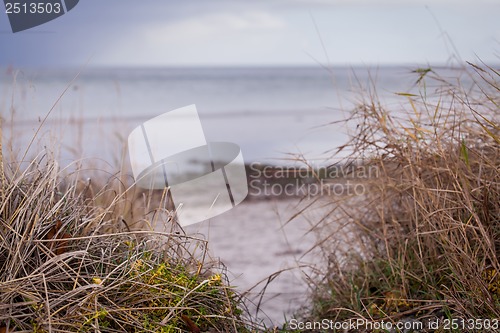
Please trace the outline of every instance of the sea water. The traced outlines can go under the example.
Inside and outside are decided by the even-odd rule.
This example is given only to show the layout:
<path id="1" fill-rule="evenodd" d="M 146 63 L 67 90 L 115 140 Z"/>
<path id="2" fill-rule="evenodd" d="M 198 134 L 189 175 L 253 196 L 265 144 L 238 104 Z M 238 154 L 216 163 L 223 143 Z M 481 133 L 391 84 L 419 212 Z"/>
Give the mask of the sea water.
<path id="1" fill-rule="evenodd" d="M 346 140 L 348 130 L 344 124 L 333 124 L 347 117 L 362 96 L 377 95 L 384 103 L 394 103 L 394 93 L 407 91 L 413 87 L 417 77 L 411 74 L 412 67 L 351 68 L 347 67 L 324 68 L 317 67 L 264 68 L 126 68 L 40 69 L 2 69 L 0 73 L 0 108 L 5 127 L 15 129 L 16 143 L 19 148 L 36 133 L 51 135 L 50 145 L 60 143 L 65 156 L 96 157 L 108 160 L 117 157 L 118 146 L 123 146 L 131 129 L 154 116 L 187 105 L 196 104 L 207 140 L 239 143 L 246 162 L 282 164 L 291 157 L 304 156 L 307 160 L 323 159 Z"/>

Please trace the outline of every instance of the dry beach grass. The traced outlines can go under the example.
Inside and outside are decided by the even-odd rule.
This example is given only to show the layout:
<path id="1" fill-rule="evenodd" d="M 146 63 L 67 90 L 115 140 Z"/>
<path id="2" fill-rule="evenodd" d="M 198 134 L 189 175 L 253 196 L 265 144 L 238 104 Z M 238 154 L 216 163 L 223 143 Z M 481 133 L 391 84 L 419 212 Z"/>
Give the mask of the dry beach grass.
<path id="1" fill-rule="evenodd" d="M 78 162 L 62 169 L 51 152 L 45 150 L 33 158 L 16 158 L 14 152 L 8 151 L 9 158 L 0 155 L 0 331 L 11 332 L 250 332 L 258 327 L 249 317 L 240 296 L 230 287 L 224 265 L 209 258 L 206 240 L 188 236 L 172 220 L 172 216 L 166 208 L 166 196 L 140 191 L 132 185 L 125 172 L 114 175 L 101 170 L 87 170 Z M 160 223 L 167 225 L 166 232 L 156 232 L 154 226 Z M 93 178 L 84 180 L 90 171 Z"/>
<path id="2" fill-rule="evenodd" d="M 352 153 L 343 163 L 353 163 L 359 168 L 376 167 L 377 176 L 361 179 L 365 190 L 361 197 L 336 198 L 331 206 L 332 213 L 314 226 L 318 234 L 318 247 L 322 249 L 326 262 L 312 284 L 314 295 L 304 318 L 311 320 L 329 319 L 338 322 L 361 319 L 364 323 L 410 321 L 423 322 L 422 331 L 440 331 L 455 318 L 457 327 L 450 327 L 450 331 L 465 332 L 480 327 L 479 331 L 495 331 L 492 320 L 500 318 L 500 129 L 500 73 L 492 67 L 468 64 L 461 72 L 462 78 L 444 78 L 431 68 L 416 70 L 418 92 L 399 93 L 403 102 L 396 112 L 387 110 L 378 100 L 375 93 L 364 96 L 348 121 L 358 125 L 351 141 L 339 149 L 351 149 Z M 439 330 L 425 330 L 428 321 L 440 319 Z M 352 331 L 377 331 L 360 327 Z"/>
<path id="3" fill-rule="evenodd" d="M 103 187 L 102 191 L 90 196 L 78 186 L 78 177 L 63 176 L 54 160 L 41 158 L 31 162 L 23 171 L 14 165 L 3 163 L 0 216 L 0 327 L 17 332 L 152 332 L 249 331 L 253 324 L 246 317 L 238 296 L 228 285 L 223 267 L 212 262 L 206 254 L 206 241 L 184 235 L 180 230 L 164 233 L 149 231 L 131 231 L 116 213 L 124 211 L 120 206 L 126 198 L 126 191 L 120 193 L 115 186 L 112 197 L 108 192 L 109 188 Z M 152 215 L 164 213 L 159 209 L 144 217 L 152 221 Z"/>

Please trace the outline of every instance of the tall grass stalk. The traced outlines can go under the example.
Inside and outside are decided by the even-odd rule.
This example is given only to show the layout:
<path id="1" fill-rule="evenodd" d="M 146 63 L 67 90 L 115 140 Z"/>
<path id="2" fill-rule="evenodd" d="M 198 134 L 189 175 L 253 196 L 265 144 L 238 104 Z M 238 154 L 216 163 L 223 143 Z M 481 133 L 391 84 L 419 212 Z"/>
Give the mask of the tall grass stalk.
<path id="1" fill-rule="evenodd" d="M 318 244 L 327 259 L 327 264 L 315 280 L 312 308 L 308 310 L 308 319 L 332 319 L 338 321 L 356 318 L 372 321 L 382 320 L 395 321 L 410 318 L 424 320 L 431 318 L 500 319 L 500 77 L 498 70 L 489 66 L 468 64 L 459 75 L 463 77 L 459 80 L 445 78 L 432 68 L 415 71 L 418 92 L 398 92 L 402 105 L 395 110 L 388 111 L 374 95 L 366 96 L 353 111 L 348 122 L 357 126 L 349 142 L 340 148 L 354 152 L 344 162 L 356 164 L 359 168 L 376 167 L 378 176 L 357 180 L 366 189 L 361 196 L 337 198 L 332 204 L 336 213 L 329 216 L 316 225 L 319 237 Z"/>

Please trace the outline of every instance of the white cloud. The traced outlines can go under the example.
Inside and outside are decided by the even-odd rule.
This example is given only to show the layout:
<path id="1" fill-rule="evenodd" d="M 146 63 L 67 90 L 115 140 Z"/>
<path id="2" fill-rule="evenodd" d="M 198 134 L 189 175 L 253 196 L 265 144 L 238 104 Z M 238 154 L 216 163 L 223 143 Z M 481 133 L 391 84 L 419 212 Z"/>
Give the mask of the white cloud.
<path id="1" fill-rule="evenodd" d="M 213 13 L 169 23 L 155 24 L 148 26 L 143 32 L 147 42 L 156 44 L 168 42 L 189 41 L 195 42 L 201 39 L 209 38 L 234 33 L 248 33 L 265 31 L 269 33 L 286 28 L 286 22 L 279 17 L 274 16 L 269 13 L 261 11 L 252 11 L 239 14 L 234 12 L 222 13 Z"/>
<path id="2" fill-rule="evenodd" d="M 166 64 L 186 65 L 191 64 L 214 64 L 251 63 L 266 58 L 278 63 L 281 59 L 272 57 L 279 54 L 277 48 L 287 48 L 290 43 L 294 43 L 293 37 L 289 36 L 290 32 L 286 21 L 282 17 L 263 11 L 254 10 L 240 13 L 236 11 L 230 12 L 209 13 L 174 21 L 161 23 L 155 22 L 144 25 L 113 45 L 108 46 L 106 53 L 100 57 L 96 57 L 96 63 L 112 63 L 120 65 L 127 65 L 131 63 L 146 63 L 152 66 Z"/>

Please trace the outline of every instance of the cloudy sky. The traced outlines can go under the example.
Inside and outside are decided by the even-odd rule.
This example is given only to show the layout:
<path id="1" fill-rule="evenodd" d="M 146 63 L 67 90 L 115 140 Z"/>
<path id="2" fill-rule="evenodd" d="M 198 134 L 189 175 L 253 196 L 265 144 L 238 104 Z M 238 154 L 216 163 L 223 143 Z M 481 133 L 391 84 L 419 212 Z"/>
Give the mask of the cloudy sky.
<path id="1" fill-rule="evenodd" d="M 317 63 L 334 65 L 435 64 L 444 64 L 457 57 L 464 60 L 475 60 L 479 57 L 486 62 L 500 62 L 500 1 L 496 0 L 254 0 L 192 0 L 188 1 L 168 0 L 82 0 L 73 10 L 59 18 L 36 28 L 12 34 L 6 13 L 0 13 L 0 66 L 79 66 L 89 61 L 90 66 L 193 66 L 284 65 L 313 65 Z"/>

